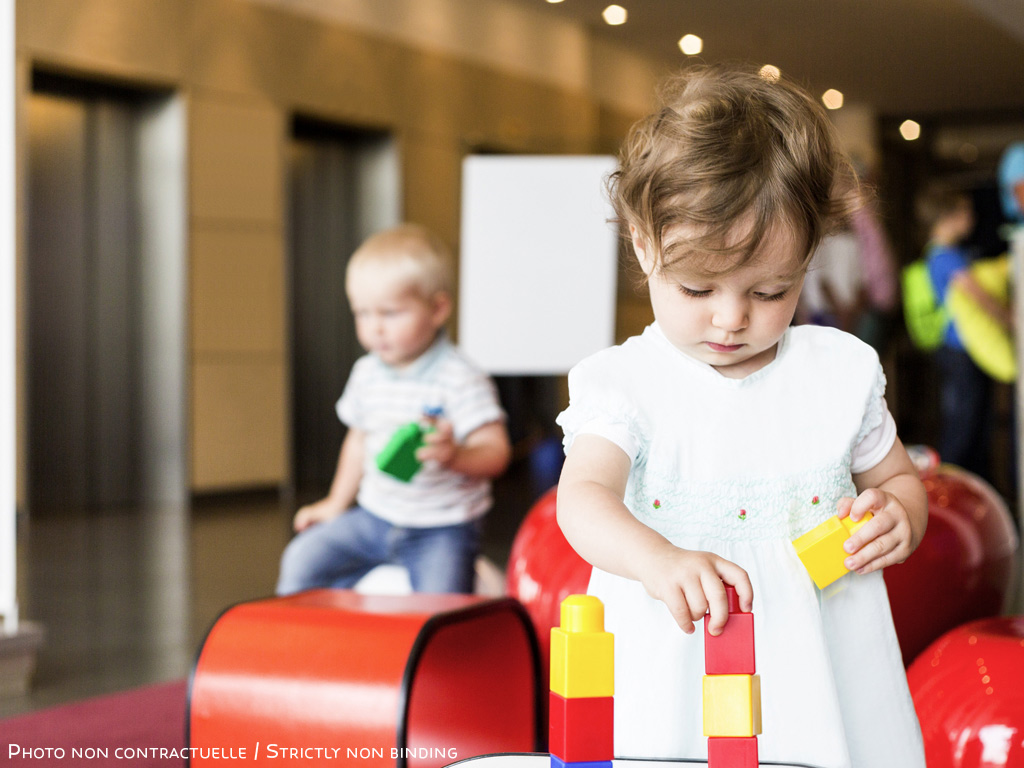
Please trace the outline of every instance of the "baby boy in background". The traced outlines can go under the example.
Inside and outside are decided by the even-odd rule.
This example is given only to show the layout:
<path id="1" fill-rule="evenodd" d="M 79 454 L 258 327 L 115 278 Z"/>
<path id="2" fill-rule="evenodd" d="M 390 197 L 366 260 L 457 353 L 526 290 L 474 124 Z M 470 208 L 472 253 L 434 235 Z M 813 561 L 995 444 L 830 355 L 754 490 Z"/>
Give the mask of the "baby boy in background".
<path id="1" fill-rule="evenodd" d="M 377 565 L 392 563 L 406 566 L 414 592 L 473 592 L 474 564 L 480 548 L 481 521 L 491 504 L 490 480 L 505 471 L 512 453 L 494 382 L 461 355 L 443 331 L 452 309 L 451 257 L 439 239 L 422 227 L 408 224 L 370 236 L 351 257 L 346 270 L 346 290 L 354 316 L 358 340 L 367 352 L 355 364 L 336 409 L 347 429 L 331 488 L 324 499 L 298 509 L 293 522 L 298 535 L 289 543 L 282 557 L 277 593 L 283 595 L 319 587 L 350 588 Z M 407 481 L 380 470 L 376 459 L 400 428 L 423 420 L 429 424 L 415 457 L 423 466 Z"/>

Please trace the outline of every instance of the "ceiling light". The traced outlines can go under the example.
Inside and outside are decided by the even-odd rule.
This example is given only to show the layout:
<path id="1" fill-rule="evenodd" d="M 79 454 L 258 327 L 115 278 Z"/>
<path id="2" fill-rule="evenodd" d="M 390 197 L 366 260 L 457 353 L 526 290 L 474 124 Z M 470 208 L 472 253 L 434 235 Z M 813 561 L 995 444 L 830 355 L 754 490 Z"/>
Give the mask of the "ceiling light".
<path id="1" fill-rule="evenodd" d="M 911 141 L 918 139 L 921 133 L 921 128 L 920 124 L 912 120 L 905 120 L 899 127 L 899 131 L 904 140 Z"/>
<path id="2" fill-rule="evenodd" d="M 781 71 L 777 66 L 766 64 L 759 71 L 760 76 L 764 79 L 771 82 L 777 82 L 781 77 Z"/>
<path id="3" fill-rule="evenodd" d="M 553 4 L 559 3 L 563 1 L 564 0 L 547 0 L 548 3 Z"/>
<path id="4" fill-rule="evenodd" d="M 612 4 L 605 8 L 602 15 L 606 23 L 610 25 L 620 25 L 625 23 L 627 19 L 627 10 L 621 6 Z"/>
<path id="5" fill-rule="evenodd" d="M 833 110 L 839 109 L 843 106 L 844 98 L 843 94 L 839 91 L 835 89 L 828 89 L 822 96 L 822 100 L 824 104 L 828 109 Z"/>
<path id="6" fill-rule="evenodd" d="M 678 41 L 678 45 L 681 51 L 688 56 L 692 56 L 701 53 L 703 46 L 703 40 L 699 36 L 692 34 L 687 34 Z"/>

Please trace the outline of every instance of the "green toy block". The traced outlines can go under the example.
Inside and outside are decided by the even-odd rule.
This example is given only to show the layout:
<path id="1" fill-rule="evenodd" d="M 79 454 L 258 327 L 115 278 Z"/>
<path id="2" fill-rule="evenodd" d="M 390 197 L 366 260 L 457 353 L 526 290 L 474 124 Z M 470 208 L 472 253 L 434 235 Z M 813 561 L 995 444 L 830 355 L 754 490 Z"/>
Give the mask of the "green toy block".
<path id="1" fill-rule="evenodd" d="M 376 457 L 376 466 L 382 471 L 404 482 L 409 482 L 421 467 L 421 463 L 416 457 L 416 451 L 424 444 L 423 437 L 426 431 L 419 423 L 410 423 L 398 429 L 387 444 Z"/>

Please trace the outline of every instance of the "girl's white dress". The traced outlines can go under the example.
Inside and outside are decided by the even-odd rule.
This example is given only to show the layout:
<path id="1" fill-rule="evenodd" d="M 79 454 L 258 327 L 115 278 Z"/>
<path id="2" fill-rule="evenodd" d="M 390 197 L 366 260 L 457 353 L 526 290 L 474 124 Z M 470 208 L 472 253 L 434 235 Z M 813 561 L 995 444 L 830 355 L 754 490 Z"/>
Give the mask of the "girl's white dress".
<path id="1" fill-rule="evenodd" d="M 895 427 L 883 399 L 885 380 L 875 351 L 850 335 L 828 328 L 805 326 L 788 328 L 771 363 L 744 379 L 731 379 L 674 348 L 654 323 L 640 336 L 587 358 L 569 373 L 570 407 L 559 416 L 567 449 L 577 434 L 598 434 L 618 444 L 633 460 L 624 502 L 637 518 L 682 548 L 715 552 L 745 568 L 754 586 L 756 664 L 762 691 L 761 761 L 805 763 L 823 768 L 924 768 L 923 748 L 881 573 L 849 574 L 819 592 L 795 552 L 791 540 L 833 515 L 840 497 L 857 495 L 850 474 L 870 469 L 886 456 L 895 439 Z M 703 626 L 688 637 L 677 628 L 664 604 L 649 597 L 639 583 L 594 569 L 588 590 L 605 603 L 606 629 L 615 635 L 615 754 L 623 757 L 706 758 L 707 742 L 702 729 Z"/>

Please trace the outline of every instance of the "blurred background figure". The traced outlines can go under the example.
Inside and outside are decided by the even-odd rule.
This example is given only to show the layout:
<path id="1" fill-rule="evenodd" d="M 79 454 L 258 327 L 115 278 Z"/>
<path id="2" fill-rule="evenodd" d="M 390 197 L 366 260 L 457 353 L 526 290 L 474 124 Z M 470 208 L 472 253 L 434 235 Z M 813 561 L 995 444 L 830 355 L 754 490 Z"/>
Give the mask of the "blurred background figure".
<path id="1" fill-rule="evenodd" d="M 801 310 L 803 322 L 812 324 L 832 326 L 855 334 L 868 304 L 868 296 L 862 264 L 861 245 L 855 232 L 851 228 L 827 237 L 816 250 L 806 276 L 801 301 Z"/>
<path id="2" fill-rule="evenodd" d="M 978 365 L 965 347 L 959 322 L 951 313 L 941 344 L 935 351 L 939 372 L 940 435 L 938 449 L 943 461 L 958 465 L 990 478 L 990 438 L 992 419 L 992 380 Z M 976 220 L 971 197 L 961 190 L 937 187 L 924 191 L 917 203 L 917 213 L 928 237 L 924 255 L 936 299 L 948 308 L 951 289 L 956 288 L 969 296 L 1005 329 L 1010 327 L 1010 311 L 980 286 L 970 272 L 971 258 L 963 244 L 974 228 Z"/>
<path id="3" fill-rule="evenodd" d="M 895 270 L 892 248 L 881 224 L 873 200 L 865 200 L 864 204 L 854 213 L 846 229 L 824 239 L 815 254 L 806 277 L 798 315 L 799 322 L 833 326 L 852 333 L 882 352 L 891 336 L 891 320 L 897 297 Z"/>
<path id="4" fill-rule="evenodd" d="M 1006 149 L 1001 158 L 998 170 L 998 178 L 1000 190 L 1000 198 L 1004 214 L 1008 220 L 1019 223 L 1024 221 L 1024 141 L 1013 143 Z"/>
<path id="5" fill-rule="evenodd" d="M 891 244 L 882 224 L 874 199 L 869 199 L 853 215 L 851 225 L 859 246 L 867 305 L 855 332 L 860 338 L 873 346 L 881 353 L 887 342 L 891 337 L 893 314 L 897 304 L 897 284 L 895 262 Z"/>

